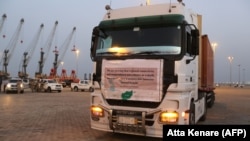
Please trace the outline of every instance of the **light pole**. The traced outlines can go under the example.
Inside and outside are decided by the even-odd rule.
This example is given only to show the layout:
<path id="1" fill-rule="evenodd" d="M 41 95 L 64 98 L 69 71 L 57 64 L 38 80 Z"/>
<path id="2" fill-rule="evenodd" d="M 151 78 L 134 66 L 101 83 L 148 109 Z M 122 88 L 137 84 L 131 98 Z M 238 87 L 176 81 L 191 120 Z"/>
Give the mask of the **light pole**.
<path id="1" fill-rule="evenodd" d="M 239 87 L 241 83 L 240 74 L 241 76 L 240 71 L 241 71 L 240 67 L 241 65 L 239 63 L 238 67 L 239 65 L 239 80 L 238 85 Z"/>
<path id="2" fill-rule="evenodd" d="M 76 72 L 78 78 L 78 58 L 80 50 L 79 52 L 78 48 L 75 52 L 76 52 L 76 61 L 77 59 L 76 68 L 77 74 Z"/>
<path id="3" fill-rule="evenodd" d="M 211 44 L 213 51 L 214 56 L 213 54 L 214 57 L 214 60 L 215 60 L 215 52 L 218 45 L 215 41 L 214 43 Z M 214 65 L 215 66 L 216 66 L 215 63 L 216 61 L 214 61 Z M 216 78 L 216 75 L 213 77 Z M 214 68 L 215 71 L 215 67 Z M 215 79 L 214 78 L 214 80 L 215 80 Z"/>
<path id="4" fill-rule="evenodd" d="M 245 68 L 243 68 L 243 85 L 245 85 Z"/>
<path id="5" fill-rule="evenodd" d="M 232 83 L 232 64 L 233 58 L 234 57 L 230 56 L 228 58 L 230 65 L 230 87 Z"/>

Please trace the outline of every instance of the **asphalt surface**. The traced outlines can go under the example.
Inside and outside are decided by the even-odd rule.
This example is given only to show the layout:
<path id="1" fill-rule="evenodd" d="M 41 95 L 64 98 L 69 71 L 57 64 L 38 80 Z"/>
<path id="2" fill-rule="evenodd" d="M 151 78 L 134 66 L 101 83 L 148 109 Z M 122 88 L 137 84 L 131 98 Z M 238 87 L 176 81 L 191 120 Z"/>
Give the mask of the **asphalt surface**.
<path id="1" fill-rule="evenodd" d="M 216 98 L 214 106 L 210 109 L 209 110 L 208 108 L 207 119 L 204 123 L 199 123 L 202 124 L 209 124 L 207 125 L 214 124 L 221 124 L 246 125 L 250 125 L 250 87 L 244 88 L 224 87 L 220 87 L 215 90 L 216 94 Z"/>
<path id="2" fill-rule="evenodd" d="M 106 132 L 94 130 L 90 128 L 89 102 L 90 98 L 90 92 L 72 92 L 66 88 L 63 92 L 59 93 L 58 92 L 46 93 L 33 93 L 30 91 L 25 91 L 24 94 L 10 94 L 0 93 L 0 141 L 128 141 L 160 141 L 163 139 L 129 135 L 108 133 Z M 250 114 L 249 110 L 250 104 L 250 89 L 244 88 L 216 88 L 216 101 L 214 105 L 211 109 L 208 109 L 207 120 L 204 122 L 197 123 L 200 124 L 206 125 L 213 124 L 250 124 Z"/>

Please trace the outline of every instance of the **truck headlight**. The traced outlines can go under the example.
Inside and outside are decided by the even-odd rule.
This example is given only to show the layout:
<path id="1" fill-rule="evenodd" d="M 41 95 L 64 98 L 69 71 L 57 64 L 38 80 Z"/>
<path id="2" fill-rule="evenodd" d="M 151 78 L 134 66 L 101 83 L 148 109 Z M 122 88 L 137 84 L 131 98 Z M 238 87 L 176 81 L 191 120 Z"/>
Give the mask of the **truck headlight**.
<path id="1" fill-rule="evenodd" d="M 96 106 L 92 106 L 91 109 L 91 116 L 94 117 L 103 117 L 104 115 L 104 110 L 100 107 Z"/>
<path id="2" fill-rule="evenodd" d="M 176 123 L 178 120 L 179 116 L 177 112 L 173 111 L 163 111 L 165 112 L 161 112 L 159 117 L 159 121 L 163 123 Z"/>

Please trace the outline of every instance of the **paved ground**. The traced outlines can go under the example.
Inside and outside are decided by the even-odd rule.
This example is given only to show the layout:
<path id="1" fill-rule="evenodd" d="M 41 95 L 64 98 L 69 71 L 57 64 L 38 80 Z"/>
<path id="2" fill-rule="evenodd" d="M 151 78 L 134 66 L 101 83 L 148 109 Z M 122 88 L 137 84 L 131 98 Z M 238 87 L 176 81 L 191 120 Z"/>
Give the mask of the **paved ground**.
<path id="1" fill-rule="evenodd" d="M 244 124 L 250 125 L 250 88 L 240 88 L 220 87 L 222 88 L 218 88 L 215 90 L 216 94 L 216 100 L 214 106 L 210 109 L 208 109 L 208 113 L 206 122 L 200 124 L 234 124 L 238 125 L 241 124 L 246 125 Z"/>
<path id="2" fill-rule="evenodd" d="M 161 141 L 161 139 L 117 134 L 108 133 L 94 130 L 90 128 L 89 113 L 89 98 L 90 93 L 86 92 L 71 92 L 67 90 L 60 93 L 55 92 L 51 93 L 32 93 L 27 91 L 23 94 L 0 94 L 0 141 L 124 141 L 128 140 L 133 141 Z M 216 102 L 213 108 L 208 110 L 208 114 L 207 121 L 199 124 L 250 124 L 250 114 L 249 110 L 250 104 L 250 89 L 225 89 L 221 88 L 215 91 L 217 92 Z"/>
<path id="3" fill-rule="evenodd" d="M 48 93 L 30 94 L 24 93 L 26 94 L 18 94 L 20 95 L 12 94 L 1 96 L 0 104 L 1 102 L 0 112 L 2 116 L 0 118 L 0 140 L 21 141 L 26 141 L 30 140 L 35 141 L 42 140 L 40 141 L 67 140 L 82 140 L 83 137 L 95 140 L 91 134 L 87 117 L 89 113 L 85 112 L 86 115 L 83 115 L 84 108 L 87 108 L 88 103 L 84 103 L 83 100 L 88 98 L 88 96 L 83 94 L 77 93 L 73 96 L 66 93 Z M 77 135 L 75 132 L 82 132 Z"/>
<path id="4" fill-rule="evenodd" d="M 125 137 L 125 135 L 106 133 L 101 131 L 97 131 L 90 128 L 89 111 L 89 92 L 75 92 L 65 91 L 61 93 L 54 92 L 52 93 L 36 93 L 26 92 L 23 94 L 0 94 L 0 141 L 98 141 L 110 141 L 115 140 L 115 138 L 121 139 Z M 135 140 L 142 137 L 133 137 Z M 150 141 L 151 138 L 146 138 L 144 139 Z"/>

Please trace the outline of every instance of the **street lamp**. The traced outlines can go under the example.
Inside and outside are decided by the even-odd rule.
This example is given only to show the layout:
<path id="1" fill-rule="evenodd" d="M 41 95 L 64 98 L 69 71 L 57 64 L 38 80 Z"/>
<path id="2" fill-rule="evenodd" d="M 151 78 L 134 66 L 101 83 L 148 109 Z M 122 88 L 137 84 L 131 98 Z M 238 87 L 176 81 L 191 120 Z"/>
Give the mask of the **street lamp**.
<path id="1" fill-rule="evenodd" d="M 62 66 L 62 70 L 63 68 L 63 66 L 64 62 L 62 61 L 60 62 Z"/>
<path id="2" fill-rule="evenodd" d="M 78 58 L 80 50 L 79 52 L 78 48 L 75 52 L 76 52 L 76 56 L 77 62 L 76 66 L 77 76 L 78 78 Z"/>
<path id="3" fill-rule="evenodd" d="M 219 45 L 217 43 L 213 43 L 211 44 L 214 52 L 215 54 L 216 47 Z"/>
<path id="4" fill-rule="evenodd" d="M 232 64 L 233 58 L 234 57 L 230 56 L 228 58 L 230 65 L 230 87 L 232 83 Z"/>
<path id="5" fill-rule="evenodd" d="M 63 65 L 64 63 L 62 60 L 60 63 L 62 67 L 61 70 L 61 75 L 64 75 Z"/>

